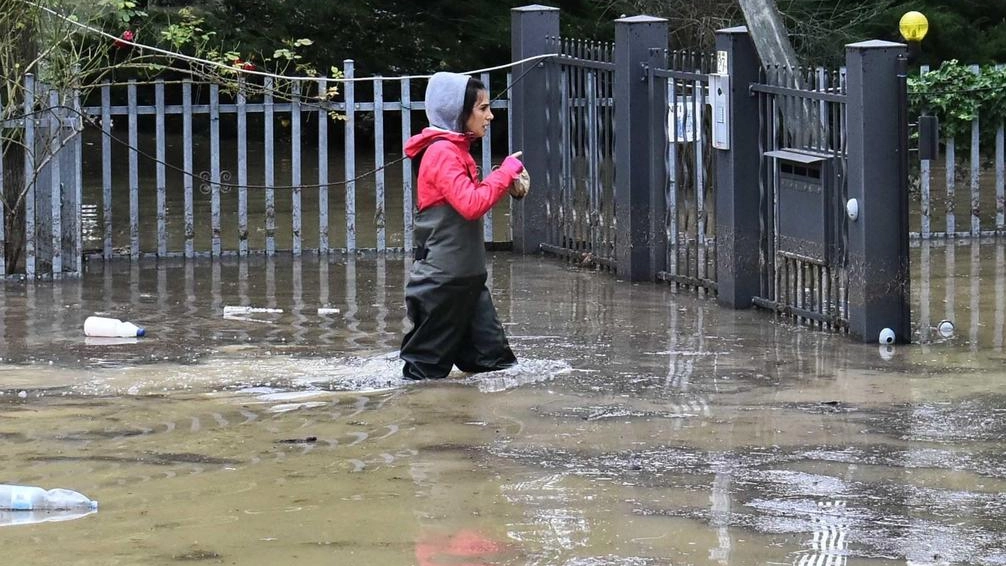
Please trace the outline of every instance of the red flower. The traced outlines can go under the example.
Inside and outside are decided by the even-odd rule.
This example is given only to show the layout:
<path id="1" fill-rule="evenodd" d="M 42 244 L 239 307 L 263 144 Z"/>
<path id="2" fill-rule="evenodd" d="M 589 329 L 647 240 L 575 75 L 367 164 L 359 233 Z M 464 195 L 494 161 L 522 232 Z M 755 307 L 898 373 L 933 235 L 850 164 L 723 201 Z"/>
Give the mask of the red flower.
<path id="1" fill-rule="evenodd" d="M 123 31 L 119 39 L 115 40 L 114 46 L 119 49 L 125 48 L 130 46 L 126 42 L 133 42 L 135 39 L 135 34 L 132 30 L 128 30 Z"/>
<path id="2" fill-rule="evenodd" d="M 242 69 L 248 71 L 252 71 L 256 70 L 256 66 L 251 62 L 250 61 L 248 62 L 244 62 L 242 65 Z"/>

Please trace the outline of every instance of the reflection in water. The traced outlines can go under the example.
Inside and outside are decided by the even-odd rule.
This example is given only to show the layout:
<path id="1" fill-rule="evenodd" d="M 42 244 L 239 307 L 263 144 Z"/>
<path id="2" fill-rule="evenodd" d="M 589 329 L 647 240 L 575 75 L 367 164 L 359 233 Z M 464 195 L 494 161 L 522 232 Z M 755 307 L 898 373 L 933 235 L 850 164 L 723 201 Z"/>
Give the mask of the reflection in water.
<path id="1" fill-rule="evenodd" d="M 917 330 L 916 339 L 924 345 L 948 341 L 938 332 L 937 325 L 942 320 L 950 321 L 956 328 L 957 336 L 952 340 L 966 345 L 972 353 L 989 348 L 1002 352 L 1006 319 L 1006 262 L 1003 243 L 983 243 L 950 240 L 946 242 L 918 241 L 912 251 L 913 324 Z"/>
<path id="2" fill-rule="evenodd" d="M 847 537 L 848 529 L 844 519 L 845 509 L 845 501 L 818 501 L 818 510 L 813 517 L 814 528 L 810 552 L 803 553 L 793 562 L 794 566 L 843 566 L 847 563 L 848 547 Z"/>
<path id="3" fill-rule="evenodd" d="M 731 505 L 730 487 L 732 480 L 732 476 L 729 470 L 718 470 L 715 475 L 710 495 L 710 524 L 716 531 L 717 545 L 709 550 L 709 559 L 719 564 L 726 565 L 731 564 L 731 551 L 733 547 L 730 529 Z"/>
<path id="4" fill-rule="evenodd" d="M 86 509 L 88 510 L 21 511 L 14 511 L 0 510 L 0 527 L 8 526 L 25 525 L 50 522 L 57 522 L 73 520 L 85 517 L 92 514 L 97 513 L 97 510 Z"/>
<path id="5" fill-rule="evenodd" d="M 397 349 L 404 310 L 402 272 L 396 268 L 389 277 L 384 259 L 371 261 L 365 273 L 359 274 L 355 257 L 345 260 L 306 258 L 301 260 L 255 257 L 222 261 L 181 261 L 91 264 L 81 280 L 68 280 L 48 285 L 7 284 L 0 287 L 0 340 L 0 356 L 12 361 L 39 360 L 74 363 L 102 360 L 140 361 L 155 352 L 160 360 L 189 360 L 205 356 L 215 348 L 242 345 L 320 353 L 319 349 L 381 352 Z M 124 342 L 84 340 L 81 324 L 86 317 L 98 313 L 133 322 L 147 329 L 147 337 L 132 342 L 133 349 L 101 349 L 100 346 L 123 346 Z M 376 261 L 382 266 L 375 278 L 372 269 Z M 236 312 L 244 306 L 249 312 Z"/>

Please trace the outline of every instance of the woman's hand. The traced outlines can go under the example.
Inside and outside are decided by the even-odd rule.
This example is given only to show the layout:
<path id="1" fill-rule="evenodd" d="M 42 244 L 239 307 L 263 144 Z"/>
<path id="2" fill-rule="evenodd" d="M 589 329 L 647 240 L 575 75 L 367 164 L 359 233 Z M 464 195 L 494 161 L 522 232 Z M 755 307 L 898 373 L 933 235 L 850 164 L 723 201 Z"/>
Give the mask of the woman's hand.
<path id="1" fill-rule="evenodd" d="M 520 161 L 523 151 L 518 151 L 504 159 L 504 160 L 500 167 L 515 176 L 519 175 L 524 169 L 523 163 Z"/>
<path id="2" fill-rule="evenodd" d="M 511 196 L 515 199 L 519 200 L 526 196 L 530 187 L 530 176 L 525 168 L 516 179 L 511 183 L 509 191 Z"/>

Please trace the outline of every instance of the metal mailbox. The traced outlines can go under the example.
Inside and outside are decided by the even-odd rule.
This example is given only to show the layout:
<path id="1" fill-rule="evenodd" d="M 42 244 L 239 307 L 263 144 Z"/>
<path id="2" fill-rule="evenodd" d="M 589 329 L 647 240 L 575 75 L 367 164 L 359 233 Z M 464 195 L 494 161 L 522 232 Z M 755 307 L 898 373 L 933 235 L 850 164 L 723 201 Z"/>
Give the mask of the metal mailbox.
<path id="1" fill-rule="evenodd" d="M 768 152 L 764 155 L 774 158 L 777 183 L 776 200 L 776 219 L 778 227 L 777 253 L 783 256 L 828 266 L 835 248 L 835 215 L 833 195 L 833 155 L 805 150 L 782 149 Z"/>

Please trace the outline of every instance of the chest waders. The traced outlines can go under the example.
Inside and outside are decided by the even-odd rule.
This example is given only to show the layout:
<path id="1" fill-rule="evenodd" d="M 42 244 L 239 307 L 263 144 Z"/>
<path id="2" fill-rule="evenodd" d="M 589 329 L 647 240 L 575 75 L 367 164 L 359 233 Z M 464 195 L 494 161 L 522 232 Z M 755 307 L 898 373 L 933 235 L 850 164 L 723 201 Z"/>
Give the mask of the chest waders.
<path id="1" fill-rule="evenodd" d="M 404 360 L 403 374 L 407 379 L 445 378 L 454 366 L 465 372 L 482 372 L 503 369 L 516 364 L 516 358 L 509 346 L 486 284 L 485 252 L 482 220 L 467 221 L 449 205 L 431 207 L 418 213 L 415 220 L 415 239 L 417 247 L 405 294 L 407 314 L 414 327 L 404 336 L 400 356 Z"/>

